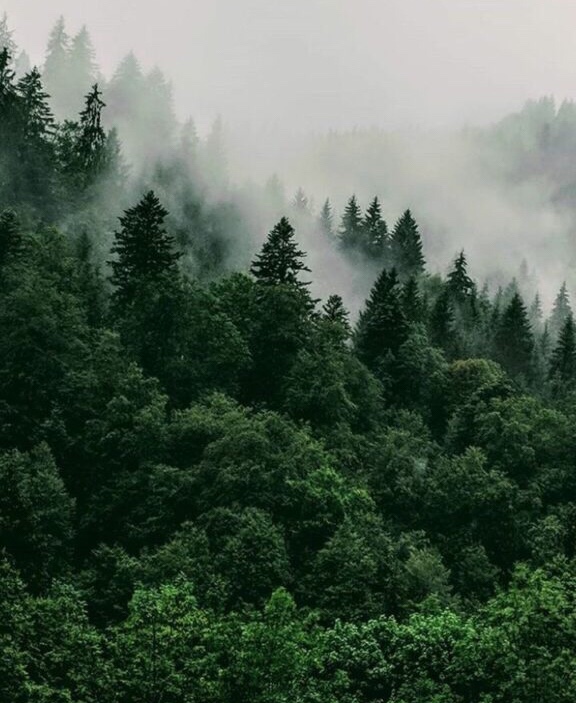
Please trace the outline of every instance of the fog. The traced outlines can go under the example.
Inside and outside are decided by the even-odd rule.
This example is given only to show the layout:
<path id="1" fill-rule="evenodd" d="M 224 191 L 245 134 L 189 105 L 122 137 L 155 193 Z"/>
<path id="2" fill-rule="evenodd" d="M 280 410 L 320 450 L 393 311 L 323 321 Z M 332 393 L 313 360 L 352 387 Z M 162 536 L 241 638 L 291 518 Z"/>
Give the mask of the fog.
<path id="1" fill-rule="evenodd" d="M 104 72 L 109 72 L 128 51 L 133 50 L 148 68 L 157 63 L 173 79 L 179 115 L 194 114 L 198 122 L 207 124 L 219 113 L 228 119 L 283 129 L 342 129 L 357 126 L 447 125 L 492 120 L 522 104 L 526 99 L 551 94 L 560 100 L 573 95 L 576 81 L 573 41 L 576 6 L 571 0 L 291 0 L 166 0 L 162 3 L 145 0 L 100 0 L 91 3 L 74 0 L 3 0 L 0 8 L 7 11 L 18 43 L 27 47 L 36 62 L 41 59 L 49 29 L 62 14 L 72 30 L 88 25 Z"/>
<path id="2" fill-rule="evenodd" d="M 79 3 L 74 0 L 4 0 L 0 10 L 6 10 L 16 43 L 29 52 L 33 63 L 42 64 L 48 33 L 61 14 L 71 34 L 88 27 L 103 75 L 110 77 L 126 53 L 133 51 L 147 73 L 158 65 L 173 84 L 175 114 L 182 123 L 191 115 L 204 137 L 217 116 L 224 118 L 230 182 L 241 189 L 248 183 L 263 185 L 274 172 L 284 182 L 287 199 L 301 186 L 318 209 L 326 197 L 335 205 L 336 224 L 348 197 L 355 192 L 364 208 L 375 194 L 381 198 L 389 225 L 409 206 L 420 222 L 431 269 L 444 272 L 455 254 L 465 247 L 474 275 L 495 278 L 515 275 L 522 257 L 537 270 L 540 288 L 548 302 L 563 277 L 576 286 L 572 272 L 576 210 L 574 202 L 560 202 L 559 194 L 575 180 L 564 170 L 559 175 L 556 165 L 560 152 L 576 153 L 561 134 L 555 147 L 556 161 L 546 170 L 527 163 L 527 153 L 539 153 L 540 116 L 536 120 L 534 144 L 518 143 L 518 134 L 531 128 L 532 113 L 506 128 L 492 127 L 529 100 L 551 95 L 555 101 L 551 120 L 556 122 L 556 110 L 576 93 L 576 64 L 573 46 L 576 6 L 571 0 L 309 0 L 212 0 L 208 2 L 168 0 L 161 4 L 141 0 L 102 0 Z M 325 289 L 338 288 L 356 306 L 367 285 L 316 238 L 307 242 L 313 265 L 320 268 Z M 252 216 L 257 242 L 273 224 L 274 208 L 265 203 L 259 216 Z M 122 133 L 133 161 L 142 137 Z"/>

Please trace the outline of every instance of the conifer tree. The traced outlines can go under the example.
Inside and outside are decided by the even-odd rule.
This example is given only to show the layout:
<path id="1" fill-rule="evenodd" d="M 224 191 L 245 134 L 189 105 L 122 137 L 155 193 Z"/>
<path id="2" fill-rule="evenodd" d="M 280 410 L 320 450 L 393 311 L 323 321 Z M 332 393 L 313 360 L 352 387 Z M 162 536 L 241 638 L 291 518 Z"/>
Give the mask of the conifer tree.
<path id="1" fill-rule="evenodd" d="M 340 229 L 340 246 L 346 251 L 359 251 L 361 246 L 362 230 L 362 217 L 361 210 L 354 194 L 349 200 L 345 208 Z"/>
<path id="2" fill-rule="evenodd" d="M 412 215 L 410 210 L 406 210 L 396 224 L 391 237 L 391 254 L 394 265 L 397 269 L 399 275 L 403 278 L 407 278 L 411 276 L 417 276 L 423 273 L 425 264 L 425 260 L 422 251 L 422 243 L 417 224 Z"/>
<path id="3" fill-rule="evenodd" d="M 462 251 L 454 261 L 453 266 L 447 277 L 447 288 L 456 301 L 462 301 L 469 297 L 473 292 L 475 287 L 474 283 L 467 273 L 467 263 L 464 251 Z"/>
<path id="4" fill-rule="evenodd" d="M 363 247 L 365 255 L 370 259 L 383 265 L 389 258 L 389 237 L 386 223 L 382 217 L 381 210 L 381 206 L 378 197 L 375 197 L 370 204 L 366 212 L 363 222 L 363 228 L 364 232 L 363 241 Z"/>
<path id="5" fill-rule="evenodd" d="M 326 199 L 322 207 L 318 221 L 319 230 L 329 241 L 333 241 L 334 239 L 333 213 L 331 204 L 329 199 Z"/>
<path id="6" fill-rule="evenodd" d="M 530 378 L 532 371 L 532 356 L 534 341 L 526 309 L 520 294 L 516 292 L 502 314 L 499 321 L 495 336 L 496 355 L 497 359 L 512 376 Z"/>
<path id="7" fill-rule="evenodd" d="M 106 135 L 102 125 L 102 111 L 106 104 L 101 99 L 102 94 L 96 83 L 85 99 L 85 106 L 80 114 L 79 135 L 77 145 L 77 152 L 79 160 L 79 165 L 87 179 L 91 180 L 102 172 L 105 162 Z"/>
<path id="8" fill-rule="evenodd" d="M 296 214 L 305 214 L 309 212 L 310 206 L 309 200 L 304 191 L 300 186 L 297 191 L 292 202 L 292 207 Z"/>
<path id="9" fill-rule="evenodd" d="M 49 95 L 43 89 L 41 76 L 37 68 L 35 68 L 18 81 L 16 88 L 20 100 L 24 122 L 25 137 L 34 141 L 51 136 L 55 123 L 53 115 L 48 102 Z"/>
<path id="10" fill-rule="evenodd" d="M 433 345 L 443 349 L 451 357 L 455 355 L 457 351 L 457 343 L 455 325 L 455 318 L 450 295 L 448 289 L 445 287 L 437 298 L 431 310 L 429 322 L 429 330 L 430 340 Z"/>
<path id="11" fill-rule="evenodd" d="M 0 20 L 0 51 L 6 49 L 12 60 L 15 57 L 17 49 L 15 41 L 13 39 L 13 32 L 9 29 L 7 14 L 5 11 Z"/>
<path id="12" fill-rule="evenodd" d="M 549 368 L 549 378 L 556 387 L 556 391 L 564 391 L 573 387 L 576 380 L 576 331 L 572 315 L 569 315 L 566 319 L 560 333 L 558 341 L 552 353 Z"/>
<path id="13" fill-rule="evenodd" d="M 163 207 L 153 191 L 149 191 L 135 207 L 128 209 L 120 219 L 121 229 L 115 233 L 115 242 L 111 251 L 117 255 L 116 259 L 109 262 L 112 268 L 111 282 L 115 287 L 115 297 L 118 302 L 132 301 L 141 282 L 158 282 L 166 274 L 176 275 L 178 261 L 181 254 L 174 251 L 174 239 L 165 231 L 164 222 L 168 213 Z"/>
<path id="14" fill-rule="evenodd" d="M 530 324 L 535 333 L 540 333 L 542 330 L 543 313 L 541 299 L 539 294 L 537 291 L 528 312 Z"/>
<path id="15" fill-rule="evenodd" d="M 377 366 L 378 360 L 385 358 L 388 353 L 396 354 L 408 335 L 408 323 L 402 308 L 402 290 L 395 270 L 388 271 L 384 269 L 379 276 L 372 289 L 364 309 L 360 315 L 355 333 L 355 346 L 358 357 L 368 366 L 373 368 Z"/>
<path id="16" fill-rule="evenodd" d="M 84 25 L 75 37 L 71 41 L 68 60 L 69 67 L 68 76 L 70 97 L 77 103 L 69 106 L 71 112 L 76 113 L 80 111 L 81 107 L 81 96 L 85 95 L 87 91 L 95 82 L 97 77 L 97 69 L 95 61 L 95 52 L 89 34 Z"/>
<path id="17" fill-rule="evenodd" d="M 561 287 L 555 299 L 549 321 L 549 331 L 553 340 L 557 339 L 561 331 L 566 320 L 572 313 L 569 296 L 567 289 L 566 282 L 563 282 Z"/>
<path id="18" fill-rule="evenodd" d="M 258 283 L 268 285 L 281 285 L 286 284 L 301 287 L 310 284 L 302 282 L 299 278 L 300 273 L 311 271 L 304 264 L 305 253 L 299 249 L 295 241 L 295 232 L 288 219 L 284 216 L 270 233 L 260 252 L 252 263 L 250 271 Z"/>
<path id="19" fill-rule="evenodd" d="M 48 42 L 45 62 L 43 70 L 43 80 L 47 90 L 52 98 L 52 107 L 58 120 L 71 117 L 73 113 L 69 109 L 69 92 L 70 88 L 68 84 L 69 54 L 69 37 L 66 31 L 64 18 L 60 17 L 51 31 Z"/>
<path id="20" fill-rule="evenodd" d="M 425 318 L 425 306 L 424 301 L 420 292 L 418 282 L 416 278 L 412 276 L 402 285 L 402 303 L 404 314 L 409 322 L 414 324 L 423 322 Z"/>

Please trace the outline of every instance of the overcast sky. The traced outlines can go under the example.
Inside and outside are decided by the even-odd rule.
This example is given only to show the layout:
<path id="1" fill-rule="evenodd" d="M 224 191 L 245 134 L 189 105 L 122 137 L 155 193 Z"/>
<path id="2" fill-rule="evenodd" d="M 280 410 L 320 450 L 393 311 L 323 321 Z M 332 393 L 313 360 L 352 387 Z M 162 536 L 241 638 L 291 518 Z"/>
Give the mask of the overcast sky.
<path id="1" fill-rule="evenodd" d="M 6 10 L 18 44 L 28 50 L 35 62 L 41 59 L 49 30 L 61 13 L 66 17 L 70 33 L 86 23 L 93 39 L 101 66 L 106 73 L 132 48 L 147 68 L 157 63 L 173 81 L 179 114 L 192 114 L 201 124 L 221 113 L 227 120 L 248 121 L 255 125 L 323 129 L 372 125 L 397 126 L 404 124 L 430 126 L 488 121 L 520 106 L 527 98 L 553 94 L 559 99 L 576 96 L 576 0 L 162 0 L 0 0 L 0 11 Z"/>

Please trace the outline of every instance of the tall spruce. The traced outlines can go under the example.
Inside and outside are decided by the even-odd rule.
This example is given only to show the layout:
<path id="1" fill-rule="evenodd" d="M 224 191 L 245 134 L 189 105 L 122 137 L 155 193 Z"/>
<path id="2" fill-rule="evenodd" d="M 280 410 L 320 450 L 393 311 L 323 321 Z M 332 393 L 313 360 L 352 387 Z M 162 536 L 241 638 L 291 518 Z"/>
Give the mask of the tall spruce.
<path id="1" fill-rule="evenodd" d="M 105 105 L 101 98 L 102 94 L 96 83 L 90 92 L 86 95 L 84 108 L 80 114 L 79 132 L 77 146 L 78 165 L 87 183 L 92 181 L 103 172 L 106 162 L 106 134 L 102 125 L 102 111 Z"/>
<path id="2" fill-rule="evenodd" d="M 252 263 L 250 271 L 258 283 L 268 285 L 281 285 L 286 284 L 301 287 L 310 284 L 301 281 L 299 277 L 301 273 L 310 271 L 304 263 L 305 253 L 299 249 L 296 243 L 294 229 L 286 217 L 283 217 L 270 233 L 260 252 Z"/>
<path id="3" fill-rule="evenodd" d="M 334 234 L 333 213 L 331 204 L 329 199 L 326 199 L 322 207 L 318 220 L 318 226 L 321 233 L 331 242 L 334 238 Z"/>
<path id="4" fill-rule="evenodd" d="M 553 340 L 557 339 L 562 329 L 565 322 L 572 313 L 566 282 L 563 282 L 561 287 L 555 299 L 549 321 L 549 331 Z"/>
<path id="5" fill-rule="evenodd" d="M 502 314 L 498 323 L 495 336 L 496 355 L 497 359 L 512 376 L 529 379 L 532 373 L 532 356 L 534 345 L 534 341 L 526 308 L 519 293 L 516 292 Z"/>
<path id="6" fill-rule="evenodd" d="M 464 251 L 461 251 L 454 261 L 453 266 L 448 275 L 447 280 L 447 288 L 456 301 L 463 301 L 473 293 L 475 286 L 467 271 L 467 263 Z"/>
<path id="7" fill-rule="evenodd" d="M 367 366 L 374 368 L 378 366 L 378 361 L 385 358 L 389 353 L 396 354 L 408 335 L 408 322 L 404 313 L 402 303 L 402 290 L 395 268 L 389 271 L 384 269 L 379 276 L 374 285 L 359 318 L 355 333 L 355 347 L 357 355 Z"/>
<path id="8" fill-rule="evenodd" d="M 387 225 L 382 216 L 381 205 L 377 196 L 371 202 L 367 210 L 363 220 L 363 253 L 370 259 L 383 266 L 389 260 L 389 237 Z"/>
<path id="9" fill-rule="evenodd" d="M 112 269 L 111 281 L 115 288 L 114 298 L 121 303 L 131 301 L 137 293 L 141 282 L 160 281 L 165 274 L 176 274 L 178 260 L 182 255 L 174 250 L 174 239 L 165 231 L 164 222 L 168 214 L 153 191 L 149 191 L 135 207 L 128 209 L 120 219 L 121 229 L 115 233 L 115 241 L 111 250 L 117 258 L 109 262 Z"/>
<path id="10" fill-rule="evenodd" d="M 425 261 L 422 250 L 422 242 L 418 226 L 412 215 L 410 210 L 406 210 L 397 222 L 391 236 L 391 252 L 392 260 L 401 278 L 407 278 L 411 276 L 417 276 L 423 273 L 425 265 Z"/>
<path id="11" fill-rule="evenodd" d="M 576 330 L 572 315 L 568 315 L 560 332 L 558 341 L 551 355 L 549 367 L 549 377 L 552 382 L 556 392 L 563 392 L 569 389 L 573 389 L 576 381 Z"/>
<path id="12" fill-rule="evenodd" d="M 73 114 L 70 109 L 70 87 L 68 83 L 69 61 L 70 39 L 66 31 L 64 18 L 60 17 L 50 32 L 43 71 L 43 78 L 46 88 L 52 99 L 52 108 L 58 120 L 72 117 Z"/>
<path id="13" fill-rule="evenodd" d="M 343 250 L 348 251 L 359 251 L 362 239 L 362 214 L 355 195 L 353 195 L 349 200 L 345 208 L 342 218 L 339 235 L 340 237 L 340 244 Z"/>

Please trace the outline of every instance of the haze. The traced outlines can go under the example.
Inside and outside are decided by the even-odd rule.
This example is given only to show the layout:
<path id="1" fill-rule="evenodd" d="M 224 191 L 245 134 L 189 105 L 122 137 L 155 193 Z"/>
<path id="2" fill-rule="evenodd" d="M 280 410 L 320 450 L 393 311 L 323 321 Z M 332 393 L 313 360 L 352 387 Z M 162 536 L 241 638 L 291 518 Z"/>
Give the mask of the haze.
<path id="1" fill-rule="evenodd" d="M 49 30 L 61 13 L 72 32 L 86 23 L 93 38 L 101 68 L 108 75 L 123 55 L 133 49 L 146 67 L 156 64 L 173 80 L 179 116 L 193 115 L 202 127 L 220 113 L 225 119 L 283 131 L 322 130 L 372 126 L 450 126 L 494 120 L 534 96 L 554 95 L 559 101 L 576 93 L 576 63 L 572 29 L 576 24 L 576 4 L 570 0 L 294 0 L 290 2 L 275 0 L 166 0 L 160 3 L 143 0 L 100 0 L 96 3 L 73 0 L 4 0 L 0 10 L 6 10 L 18 44 L 28 50 L 36 63 L 41 61 Z"/>

